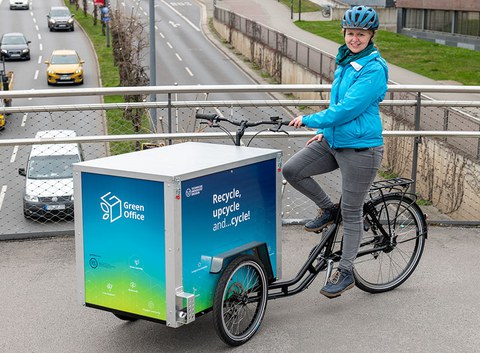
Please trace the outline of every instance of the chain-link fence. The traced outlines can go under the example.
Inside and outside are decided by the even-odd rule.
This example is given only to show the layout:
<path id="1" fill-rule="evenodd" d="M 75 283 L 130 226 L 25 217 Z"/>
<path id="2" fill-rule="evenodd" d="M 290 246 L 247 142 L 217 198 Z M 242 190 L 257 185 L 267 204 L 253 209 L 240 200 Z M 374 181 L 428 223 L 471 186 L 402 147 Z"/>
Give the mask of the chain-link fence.
<path id="1" fill-rule="evenodd" d="M 157 93 L 157 102 L 104 104 L 98 103 L 34 106 L 18 106 L 24 98 L 35 96 L 36 92 L 14 91 L 0 93 L 0 99 L 7 95 L 13 98 L 14 106 L 10 108 L 0 108 L 0 113 L 7 113 L 7 122 L 0 141 L 0 158 L 2 165 L 2 181 L 0 186 L 1 238 L 16 238 L 73 232 L 71 163 L 81 159 L 87 160 L 138 150 L 143 148 L 193 140 L 229 144 L 233 143 L 226 133 L 199 123 L 195 118 L 195 112 L 214 113 L 240 120 L 259 121 L 274 116 L 289 120 L 305 107 L 316 111 L 328 105 L 328 101 L 286 100 L 273 99 L 268 93 L 285 93 L 312 90 L 329 92 L 329 85 L 252 85 L 240 86 L 164 87 L 160 90 L 149 87 L 135 88 L 137 94 Z M 437 88 L 393 86 L 382 105 L 386 151 L 383 163 L 383 172 L 379 178 L 395 175 L 416 178 L 416 191 L 426 207 L 436 210 L 430 221 L 480 223 L 480 201 L 478 193 L 480 189 L 479 126 L 479 101 L 424 101 L 420 92 Z M 244 144 L 257 147 L 275 148 L 283 151 L 284 161 L 304 146 L 307 139 L 314 131 L 294 131 L 287 128 L 283 131 L 258 134 L 252 141 L 255 131 L 247 132 L 243 139 Z M 287 185 L 283 197 L 283 218 L 285 222 L 300 222 L 316 215 L 316 209 L 311 202 Z M 88 97 L 98 100 L 104 95 L 125 93 L 126 88 L 100 90 L 82 89 L 61 90 L 64 95 Z M 332 198 L 338 199 L 342 175 L 337 172 L 318 178 Z M 40 92 L 37 98 L 58 99 L 55 92 Z M 464 87 L 466 93 L 480 92 L 480 88 Z M 149 113 L 155 107 L 157 119 L 152 122 Z M 243 95 L 255 94 L 261 99 L 244 99 Z M 234 134 L 236 128 L 225 123 L 224 128 Z M 222 99 L 226 95 L 233 95 L 236 99 Z M 413 95 L 419 99 L 407 99 Z"/>

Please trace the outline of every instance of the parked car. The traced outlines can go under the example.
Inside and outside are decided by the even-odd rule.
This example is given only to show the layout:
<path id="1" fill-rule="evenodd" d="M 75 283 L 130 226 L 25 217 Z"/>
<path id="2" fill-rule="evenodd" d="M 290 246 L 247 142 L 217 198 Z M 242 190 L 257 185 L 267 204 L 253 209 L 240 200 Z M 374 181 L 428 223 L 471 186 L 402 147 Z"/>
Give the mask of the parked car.
<path id="1" fill-rule="evenodd" d="M 28 10 L 29 8 L 29 0 L 10 0 L 10 10 L 17 9 L 24 9 Z"/>
<path id="2" fill-rule="evenodd" d="M 74 16 L 67 7 L 61 6 L 52 6 L 47 17 L 48 21 L 48 27 L 50 31 L 59 30 L 67 30 L 74 31 Z"/>
<path id="3" fill-rule="evenodd" d="M 26 38 L 22 33 L 18 32 L 12 33 L 6 33 L 1 37 L 0 42 L 0 53 L 1 57 L 5 60 L 30 60 L 30 52 L 29 45 L 31 41 L 26 39 Z"/>
<path id="4" fill-rule="evenodd" d="M 75 50 L 66 49 L 54 50 L 51 55 L 49 60 L 45 61 L 47 65 L 47 84 L 61 84 L 65 83 L 78 84 L 83 84 L 84 80 L 84 71 L 83 66 L 84 62 Z"/>
<path id="5" fill-rule="evenodd" d="M 28 159 L 26 168 L 19 168 L 19 174 L 25 177 L 25 190 L 23 200 L 23 206 L 24 214 L 25 218 L 52 216 L 57 216 L 61 218 L 68 216 L 73 216 L 74 209 L 73 192 L 73 169 L 72 164 L 83 160 L 83 155 L 80 144 L 75 143 L 68 143 L 64 144 L 41 144 L 33 145 Z M 38 132 L 35 137 L 43 139 L 64 138 L 75 137 L 76 133 L 72 130 L 47 130 Z"/>

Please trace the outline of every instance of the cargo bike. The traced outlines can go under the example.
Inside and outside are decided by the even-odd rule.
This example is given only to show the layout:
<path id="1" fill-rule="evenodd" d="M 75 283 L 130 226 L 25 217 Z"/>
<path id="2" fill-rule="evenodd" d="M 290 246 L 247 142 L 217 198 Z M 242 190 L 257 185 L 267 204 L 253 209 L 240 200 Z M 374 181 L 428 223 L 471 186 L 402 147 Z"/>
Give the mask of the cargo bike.
<path id="1" fill-rule="evenodd" d="M 175 328 L 191 323 L 211 310 L 216 333 L 225 343 L 232 346 L 241 345 L 253 337 L 261 325 L 268 301 L 297 294 L 308 288 L 319 273 L 325 271 L 325 281 L 341 257 L 342 235 L 341 213 L 334 223 L 324 230 L 294 278 L 284 280 L 281 273 L 282 265 L 281 203 L 283 185 L 281 176 L 282 154 L 279 150 L 239 146 L 246 128 L 253 126 L 270 125 L 272 131 L 282 131 L 283 122 L 277 118 L 258 122 L 236 121 L 215 115 L 197 114 L 197 119 L 206 120 L 210 126 L 219 127 L 223 120 L 238 126 L 233 146 L 207 143 L 189 142 L 78 163 L 74 167 L 76 252 L 78 299 L 85 306 L 108 311 L 123 320 L 147 319 Z M 377 293 L 392 290 L 404 282 L 414 271 L 421 257 L 427 236 L 426 218 L 408 190 L 411 180 L 403 178 L 376 181 L 364 206 L 364 223 L 365 233 L 354 269 L 356 287 L 368 292 Z"/>

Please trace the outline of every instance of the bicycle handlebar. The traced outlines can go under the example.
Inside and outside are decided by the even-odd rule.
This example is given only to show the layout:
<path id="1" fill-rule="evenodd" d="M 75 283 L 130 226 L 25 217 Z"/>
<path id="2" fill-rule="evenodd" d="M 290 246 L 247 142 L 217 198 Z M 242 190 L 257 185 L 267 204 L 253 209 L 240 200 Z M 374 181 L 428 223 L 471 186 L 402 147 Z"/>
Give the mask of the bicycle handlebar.
<path id="1" fill-rule="evenodd" d="M 276 125 L 281 126 L 290 124 L 289 122 L 285 122 L 280 118 L 278 116 L 274 116 L 270 117 L 270 120 L 265 120 L 250 122 L 247 120 L 242 120 L 238 121 L 222 117 L 217 114 L 210 114 L 196 113 L 196 119 L 203 120 L 207 120 L 213 123 L 217 123 L 223 121 L 230 123 L 236 126 L 240 126 L 251 127 L 262 125 Z"/>
<path id="2" fill-rule="evenodd" d="M 214 127 L 218 127 L 228 134 L 229 132 L 220 126 L 219 122 L 223 121 L 239 127 L 236 133 L 235 139 L 234 141 L 235 145 L 240 145 L 240 140 L 243 136 L 246 129 L 250 127 L 253 127 L 261 125 L 272 125 L 275 127 L 269 130 L 277 132 L 281 131 L 285 132 L 286 131 L 281 130 L 281 127 L 289 124 L 289 120 L 288 122 L 281 121 L 283 120 L 277 116 L 271 116 L 269 120 L 265 120 L 250 122 L 247 120 L 235 120 L 227 118 L 222 117 L 217 114 L 212 114 L 196 113 L 195 118 L 199 120 L 207 120 L 210 126 Z"/>

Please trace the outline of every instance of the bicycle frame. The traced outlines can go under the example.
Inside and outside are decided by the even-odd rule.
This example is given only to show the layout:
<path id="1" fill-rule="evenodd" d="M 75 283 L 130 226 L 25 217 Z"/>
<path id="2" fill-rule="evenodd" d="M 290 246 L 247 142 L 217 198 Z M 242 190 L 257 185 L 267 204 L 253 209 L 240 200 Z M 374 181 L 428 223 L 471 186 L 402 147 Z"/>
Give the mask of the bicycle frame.
<path id="1" fill-rule="evenodd" d="M 305 263 L 300 269 L 295 277 L 289 280 L 271 283 L 268 288 L 268 299 L 275 299 L 290 296 L 298 293 L 306 289 L 313 281 L 320 272 L 326 269 L 326 281 L 330 275 L 333 268 L 333 264 L 339 262 L 342 254 L 342 250 L 333 251 L 341 221 L 341 212 L 338 212 L 337 216 L 333 224 L 325 230 L 319 244 L 314 247 Z M 364 203 L 363 209 L 365 218 L 369 220 L 373 233 L 382 237 L 383 241 L 373 248 L 361 251 L 361 248 L 375 243 L 373 241 L 361 242 L 357 258 L 382 251 L 389 252 L 395 244 L 396 237 L 392 232 L 390 219 L 395 223 L 399 215 L 399 209 L 395 210 L 395 215 L 390 214 L 388 208 L 386 208 L 387 223 L 389 228 L 385 229 L 376 214 L 375 208 L 373 205 L 373 200 L 369 200 Z M 371 194 L 377 192 L 380 194 L 380 198 L 385 202 L 385 196 L 389 194 L 399 194 L 406 199 L 410 199 L 405 196 L 407 190 L 412 181 L 408 179 L 397 178 L 397 179 L 386 181 L 381 181 L 374 184 L 371 190 Z M 382 189 L 395 190 L 398 192 L 392 192 L 384 193 Z M 426 233 L 421 234 L 416 234 L 416 237 L 427 235 Z M 314 264 L 316 260 L 318 263 Z"/>

